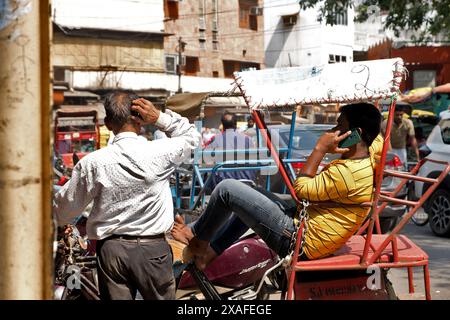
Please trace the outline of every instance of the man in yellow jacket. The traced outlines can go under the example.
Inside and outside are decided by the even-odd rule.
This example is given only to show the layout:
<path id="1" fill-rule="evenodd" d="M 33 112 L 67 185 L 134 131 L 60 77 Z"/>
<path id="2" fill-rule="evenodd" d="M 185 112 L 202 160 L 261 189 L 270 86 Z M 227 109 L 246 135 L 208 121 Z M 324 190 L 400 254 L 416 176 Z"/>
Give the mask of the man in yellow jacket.
<path id="1" fill-rule="evenodd" d="M 374 171 L 376 163 L 380 156 L 383 143 L 380 133 L 381 115 L 378 109 L 371 104 L 359 103 L 342 107 L 337 126 L 320 138 L 296 180 L 294 186 L 298 198 L 316 202 L 327 202 L 327 206 L 315 207 L 308 207 L 307 231 L 303 250 L 305 259 L 316 259 L 330 255 L 341 247 L 359 228 L 368 214 L 368 209 L 358 205 L 372 200 L 373 195 Z M 298 208 L 295 204 L 283 201 L 274 195 L 258 188 L 253 188 L 235 180 L 224 180 L 216 187 L 202 216 L 191 226 L 186 226 L 178 216 L 172 231 L 173 238 L 187 244 L 187 254 L 192 256 L 197 267 L 201 270 L 211 261 L 237 240 L 248 228 L 252 228 L 267 244 L 271 248 L 282 257 L 288 253 L 297 222 Z M 346 148 L 339 147 L 339 143 L 351 134 L 351 129 L 357 129 L 362 139 L 358 143 Z M 316 176 L 317 169 L 326 153 L 339 153 L 342 157 L 331 162 Z"/>

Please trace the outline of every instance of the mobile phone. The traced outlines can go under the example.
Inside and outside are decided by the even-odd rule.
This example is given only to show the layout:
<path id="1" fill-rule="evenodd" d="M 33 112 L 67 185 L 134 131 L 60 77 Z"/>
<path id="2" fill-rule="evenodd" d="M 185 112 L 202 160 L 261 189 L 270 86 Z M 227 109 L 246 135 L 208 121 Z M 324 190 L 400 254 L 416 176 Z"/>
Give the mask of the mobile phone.
<path id="1" fill-rule="evenodd" d="M 358 129 L 357 128 L 353 128 L 352 130 L 351 128 L 351 133 L 348 137 L 341 141 L 338 145 L 341 148 L 347 148 L 352 146 L 360 142 L 361 141 L 361 137 Z"/>

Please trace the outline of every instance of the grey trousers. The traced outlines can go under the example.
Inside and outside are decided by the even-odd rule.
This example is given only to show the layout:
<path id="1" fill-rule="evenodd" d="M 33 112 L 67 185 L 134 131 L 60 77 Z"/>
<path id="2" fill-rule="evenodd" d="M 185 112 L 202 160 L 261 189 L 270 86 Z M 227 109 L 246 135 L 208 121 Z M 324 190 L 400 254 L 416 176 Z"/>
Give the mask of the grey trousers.
<path id="1" fill-rule="evenodd" d="M 134 240 L 113 238 L 97 241 L 97 251 L 98 273 L 101 300 L 131 300 L 136 298 L 137 290 L 145 300 L 156 300 L 175 299 L 175 281 L 172 266 L 172 255 L 170 246 L 164 238 L 138 240 Z"/>

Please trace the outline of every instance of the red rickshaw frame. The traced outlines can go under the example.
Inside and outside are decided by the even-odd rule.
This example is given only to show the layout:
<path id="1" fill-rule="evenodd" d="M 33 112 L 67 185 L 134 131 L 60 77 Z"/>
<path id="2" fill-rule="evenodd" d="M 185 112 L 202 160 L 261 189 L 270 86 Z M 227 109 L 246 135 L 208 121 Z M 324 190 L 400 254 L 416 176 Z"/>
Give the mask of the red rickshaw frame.
<path id="1" fill-rule="evenodd" d="M 409 173 L 384 170 L 396 104 L 397 91 L 383 98 L 391 98 L 385 136 L 380 160 L 375 173 L 375 194 L 373 202 L 364 204 L 373 210 L 369 218 L 345 246 L 349 249 L 345 252 L 341 249 L 330 257 L 316 260 L 298 261 L 300 249 L 302 231 L 304 227 L 304 221 L 301 222 L 295 247 L 290 266 L 286 270 L 288 281 L 287 293 L 285 298 L 289 300 L 293 299 L 296 273 L 303 271 L 348 270 L 367 269 L 370 265 L 375 265 L 381 268 L 407 268 L 408 272 L 409 292 L 414 293 L 413 275 L 412 267 L 423 267 L 424 276 L 425 296 L 427 300 L 431 300 L 428 260 L 428 256 L 424 251 L 405 236 L 398 233 L 444 179 L 450 171 L 450 165 L 446 162 L 429 159 L 421 159 Z M 292 197 L 296 202 L 300 203 L 283 162 L 272 142 L 260 110 L 253 109 L 252 113 L 254 120 L 266 142 L 267 146 Z M 402 219 L 389 235 L 383 234 L 373 234 L 373 226 L 380 233 L 379 214 L 389 203 L 396 203 L 413 207 Z M 422 181 L 431 185 L 418 201 L 412 201 L 395 198 L 402 188 L 410 180 Z M 434 179 L 415 176 L 421 166 L 428 161 L 442 164 L 445 168 L 438 178 Z M 401 182 L 393 192 L 381 194 L 381 182 L 385 175 L 393 176 L 401 179 Z M 239 74 L 235 74 L 235 83 L 250 110 L 252 109 L 241 79 Z M 319 103 L 373 101 L 377 107 L 381 97 L 372 97 L 365 99 L 345 99 L 341 101 L 315 101 Z M 393 85 L 399 87 L 398 76 L 403 77 L 403 73 L 398 74 L 397 68 L 393 73 Z"/>

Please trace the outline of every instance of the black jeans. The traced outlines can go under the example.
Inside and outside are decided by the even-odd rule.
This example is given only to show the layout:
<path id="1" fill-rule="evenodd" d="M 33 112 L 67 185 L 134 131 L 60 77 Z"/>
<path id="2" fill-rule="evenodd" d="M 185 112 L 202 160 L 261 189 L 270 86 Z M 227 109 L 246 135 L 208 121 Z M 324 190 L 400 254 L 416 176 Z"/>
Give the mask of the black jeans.
<path id="1" fill-rule="evenodd" d="M 211 246 L 217 254 L 220 254 L 243 235 L 251 227 L 266 243 L 272 249 L 282 258 L 288 253 L 292 233 L 295 229 L 293 219 L 296 209 L 295 203 L 283 201 L 271 193 L 261 189 L 256 189 L 236 180 L 229 179 L 221 181 L 214 190 L 205 211 L 191 228 L 198 239 L 211 242 Z"/>
<path id="2" fill-rule="evenodd" d="M 144 299 L 149 300 L 154 300 L 175 299 L 175 282 L 172 267 L 172 253 L 169 245 L 164 238 L 150 239 L 146 239 L 141 241 L 112 238 L 98 241 L 97 246 L 98 275 L 99 279 L 100 294 L 102 300 L 134 300 L 138 289 Z"/>

